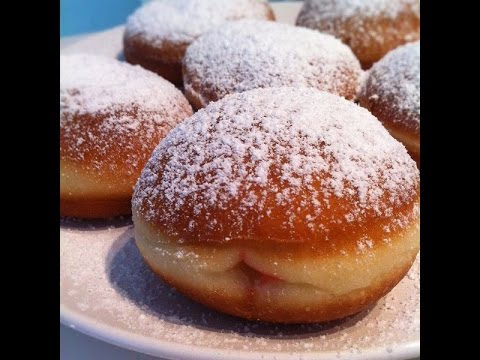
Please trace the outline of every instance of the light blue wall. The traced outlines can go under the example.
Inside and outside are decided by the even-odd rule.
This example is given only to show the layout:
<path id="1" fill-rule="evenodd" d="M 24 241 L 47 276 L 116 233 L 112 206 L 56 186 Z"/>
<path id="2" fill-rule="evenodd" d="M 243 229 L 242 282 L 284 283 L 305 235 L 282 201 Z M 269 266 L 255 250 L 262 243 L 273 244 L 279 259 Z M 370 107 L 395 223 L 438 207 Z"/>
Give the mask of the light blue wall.
<path id="1" fill-rule="evenodd" d="M 60 0 L 60 35 L 65 36 L 102 30 L 124 23 L 128 15 L 144 1 L 140 0 Z"/>
<path id="2" fill-rule="evenodd" d="M 97 31 L 115 26 L 124 23 L 128 15 L 141 4 L 141 0 L 60 0 L 60 36 L 71 35 L 88 32 Z"/>

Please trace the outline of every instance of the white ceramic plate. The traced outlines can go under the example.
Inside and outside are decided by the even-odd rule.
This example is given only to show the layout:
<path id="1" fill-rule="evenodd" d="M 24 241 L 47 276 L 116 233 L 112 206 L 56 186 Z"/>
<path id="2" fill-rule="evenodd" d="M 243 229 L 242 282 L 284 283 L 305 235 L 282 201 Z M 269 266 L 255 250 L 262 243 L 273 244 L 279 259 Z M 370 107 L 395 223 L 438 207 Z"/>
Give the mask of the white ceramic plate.
<path id="1" fill-rule="evenodd" d="M 86 334 L 119 346 L 145 353 L 172 359 L 214 360 L 219 359 L 275 359 L 279 360 L 288 359 L 369 359 L 411 359 L 419 356 L 420 319 L 419 278 L 419 259 L 415 263 L 406 278 L 389 294 L 369 310 L 344 320 L 325 325 L 275 325 L 245 321 L 213 311 L 184 297 L 158 279 L 145 265 L 134 243 L 131 221 L 126 219 L 108 223 L 60 222 L 60 308 L 61 322 Z M 62 39 L 61 43 L 62 53 L 86 52 L 102 54 L 121 58 L 121 40 L 123 28 L 119 27 L 107 31 L 79 37 Z M 272 4 L 279 20 L 284 22 L 293 23 L 299 9 L 300 3 Z"/>

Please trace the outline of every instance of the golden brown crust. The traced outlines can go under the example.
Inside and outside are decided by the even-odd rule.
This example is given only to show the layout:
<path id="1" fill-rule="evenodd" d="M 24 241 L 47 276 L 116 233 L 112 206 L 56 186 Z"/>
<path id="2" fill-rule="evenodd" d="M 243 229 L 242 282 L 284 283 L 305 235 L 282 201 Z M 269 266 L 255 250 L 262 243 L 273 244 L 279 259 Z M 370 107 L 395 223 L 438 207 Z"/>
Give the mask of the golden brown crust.
<path id="1" fill-rule="evenodd" d="M 192 198 L 185 202 L 176 210 L 178 217 L 170 218 L 166 222 L 158 215 L 164 207 L 162 197 L 144 199 L 140 213 L 145 214 L 146 207 L 158 211 L 157 215 L 149 220 L 149 224 L 163 231 L 174 228 L 175 232 L 174 238 L 190 243 L 201 243 L 206 242 L 243 244 L 250 243 L 260 244 L 265 243 L 269 246 L 273 244 L 309 244 L 309 251 L 318 251 L 324 253 L 337 252 L 343 249 L 350 251 L 356 246 L 355 238 L 384 239 L 402 223 L 414 221 L 420 198 L 420 184 L 416 183 L 407 201 L 391 203 L 387 193 L 379 201 L 379 206 L 390 206 L 393 215 L 383 217 L 378 215 L 376 207 L 363 208 L 361 221 L 344 221 L 346 214 L 355 212 L 355 205 L 359 200 L 358 196 L 340 197 L 316 190 L 321 188 L 320 181 L 314 181 L 312 190 L 305 189 L 297 195 L 290 195 L 287 206 L 277 206 L 277 194 L 272 192 L 266 195 L 264 206 L 269 209 L 268 216 L 260 216 L 255 210 L 242 215 L 243 230 L 232 234 L 232 230 L 238 227 L 236 217 L 228 217 L 229 212 L 239 208 L 243 199 L 248 197 L 261 198 L 264 193 L 263 187 L 252 184 L 239 190 L 237 198 L 231 200 L 225 208 L 213 207 L 209 209 L 208 215 L 222 225 L 213 231 L 208 220 L 196 223 L 195 238 L 190 235 L 189 224 L 195 213 L 197 204 Z M 300 219 L 306 219 L 316 211 L 313 203 L 305 204 L 305 197 L 316 198 L 317 203 L 330 203 L 329 207 L 324 208 L 317 219 L 317 223 L 313 233 L 308 222 Z M 283 189 L 285 184 L 281 176 L 281 164 L 271 164 L 272 175 L 269 180 L 271 188 Z M 297 209 L 296 220 L 286 234 L 284 224 L 289 221 L 288 208 Z M 167 159 L 162 159 L 159 168 L 164 169 Z M 157 178 L 159 182 L 162 178 L 164 173 L 160 172 Z M 386 183 L 378 183 L 377 187 L 383 187 Z"/>
<path id="2" fill-rule="evenodd" d="M 415 220 L 418 215 L 420 185 L 416 167 L 400 144 L 392 138 L 369 112 L 339 97 L 311 89 L 277 88 L 273 89 L 260 89 L 233 95 L 211 104 L 169 133 L 167 142 L 154 153 L 137 184 L 134 205 L 135 212 L 152 226 L 175 240 L 191 243 L 227 243 L 309 244 L 311 251 L 330 252 L 354 249 L 358 238 L 383 239 Z M 316 132 L 321 136 L 328 136 L 331 127 L 336 125 L 340 116 L 350 123 L 341 128 L 342 135 L 323 140 L 308 138 Z M 291 120 L 296 116 L 304 122 L 309 117 L 309 134 L 293 131 Z M 239 155 L 237 151 L 255 146 L 263 147 L 263 154 L 255 163 L 249 154 Z M 371 193 L 356 190 L 366 184 L 364 179 L 368 179 Z M 268 169 L 264 179 L 268 186 L 257 175 L 261 169 Z M 317 169 L 311 174 L 304 174 L 318 160 Z M 308 164 L 300 165 L 304 154 L 308 154 Z M 308 178 L 299 186 L 294 179 Z M 256 119 L 265 119 L 265 125 L 259 125 Z M 365 203 L 368 194 L 373 195 L 371 202 Z M 341 141 L 358 144 L 350 147 Z M 365 142 L 372 144 L 371 149 L 365 148 Z M 358 127 L 353 133 L 346 127 Z M 250 203 L 248 199 L 254 199 L 260 204 Z M 283 102 L 281 110 L 277 111 L 279 102 Z M 334 116 L 330 118 L 328 114 L 333 108 Z M 349 162 L 349 158 L 357 158 L 357 162 Z M 275 126 L 268 122 L 275 117 Z M 335 166 L 347 159 L 343 166 Z M 352 152 L 357 145 L 362 148 Z M 276 130 L 271 134 L 269 126 Z M 324 121 L 330 125 L 321 126 Z"/>
<path id="3" fill-rule="evenodd" d="M 70 166 L 75 165 L 91 176 L 103 177 L 107 176 L 114 181 L 124 183 L 129 183 L 138 176 L 145 162 L 150 156 L 153 144 L 157 144 L 168 132 L 170 124 L 166 123 L 164 129 L 159 126 L 158 132 L 150 139 L 141 138 L 138 134 L 147 133 L 149 128 L 149 124 L 139 124 L 139 131 L 126 131 L 119 134 L 115 128 L 107 129 L 103 126 L 106 120 L 114 116 L 120 117 L 125 114 L 134 118 L 136 111 L 132 110 L 121 111 L 99 114 L 72 114 L 65 112 L 59 115 L 64 118 L 69 118 L 68 123 L 60 127 L 60 160 L 67 161 Z M 135 159 L 136 161 L 125 162 L 126 158 Z M 82 156 L 78 156 L 79 150 L 83 151 Z M 150 152 L 145 151 L 147 147 L 151 148 Z M 145 140 L 149 141 L 150 145 L 145 144 Z M 81 144 L 77 145 L 80 138 Z"/>
<path id="4" fill-rule="evenodd" d="M 295 298 L 280 299 L 276 296 L 256 297 L 252 295 L 246 296 L 240 296 L 236 294 L 215 291 L 209 292 L 203 292 L 184 285 L 181 280 L 166 276 L 157 270 L 154 264 L 146 262 L 154 272 L 167 283 L 189 297 L 205 305 L 228 314 L 250 320 L 289 324 L 326 322 L 343 318 L 365 310 L 393 289 L 407 273 L 415 258 L 414 256 L 411 262 L 368 290 L 355 291 L 341 298 L 331 302 L 309 303 L 307 309 L 300 307 L 294 302 Z"/>
<path id="5" fill-rule="evenodd" d="M 206 106 L 211 102 L 217 101 L 225 96 L 225 89 L 218 89 L 217 84 L 209 85 L 199 77 L 194 69 L 190 69 L 184 61 L 182 65 L 183 80 L 185 88 L 184 94 L 194 109 L 198 110 Z M 344 77 L 342 83 L 336 79 L 331 79 L 331 82 L 335 82 L 335 92 L 339 95 L 353 101 L 357 95 L 359 72 L 354 68 L 349 67 L 345 65 L 343 66 L 339 64 L 338 67 L 341 71 Z M 309 79 L 311 86 L 323 89 L 325 79 L 321 75 L 314 79 Z M 312 65 L 319 61 L 317 59 L 311 59 L 310 64 Z M 322 64 L 318 63 L 318 68 L 322 68 Z M 242 74 L 238 74 L 238 77 L 241 78 Z"/>
<path id="6" fill-rule="evenodd" d="M 121 63 L 113 59 L 84 55 L 61 56 L 62 72 L 60 94 L 60 208 L 61 216 L 71 216 L 87 218 L 100 218 L 131 214 L 131 197 L 133 188 L 143 167 L 154 149 L 171 128 L 193 113 L 187 99 L 170 83 L 145 70 Z M 105 72 L 105 78 L 101 77 L 101 72 Z"/>
<path id="7" fill-rule="evenodd" d="M 410 109 L 402 109 L 397 106 L 398 99 L 384 93 L 389 84 L 383 84 L 373 80 L 368 77 L 362 89 L 358 95 L 358 101 L 361 106 L 366 108 L 374 115 L 390 130 L 404 134 L 409 137 L 410 141 L 419 141 L 420 135 L 420 128 L 418 125 L 418 119 L 419 115 Z"/>
<path id="8" fill-rule="evenodd" d="M 316 210 L 313 206 L 304 205 L 304 196 L 316 197 L 319 203 L 330 202 L 331 206 L 322 210 L 317 222 L 327 226 L 318 226 L 313 233 L 308 222 L 299 220 L 295 222 L 290 230 L 291 234 L 285 234 L 284 223 L 288 221 L 287 208 L 282 206 L 275 206 L 276 198 L 274 193 L 268 194 L 264 205 L 270 209 L 268 216 L 259 217 L 257 213 L 252 211 L 243 215 L 242 222 L 245 226 L 243 235 L 236 233 L 232 235 L 232 229 L 236 227 L 234 218 L 228 218 L 226 209 L 218 208 L 209 208 L 209 215 L 223 225 L 212 234 L 211 224 L 207 221 L 197 223 L 195 232 L 197 236 L 193 238 L 189 231 L 189 224 L 195 211 L 196 204 L 193 200 L 185 202 L 181 208 L 177 210 L 178 217 L 166 223 L 158 216 L 148 222 L 162 231 L 175 227 L 175 238 L 182 239 L 188 243 L 201 243 L 205 241 L 220 243 L 228 242 L 237 244 L 254 243 L 259 244 L 266 243 L 268 247 L 272 244 L 309 244 L 309 251 L 316 251 L 324 253 L 337 252 L 341 249 L 352 251 L 356 245 L 355 239 L 361 238 L 382 239 L 389 236 L 390 231 L 395 228 L 397 223 L 413 221 L 419 204 L 420 187 L 419 183 L 413 190 L 414 194 L 408 202 L 391 204 L 394 216 L 386 217 L 380 217 L 374 208 L 365 208 L 362 217 L 362 221 L 349 222 L 336 220 L 343 220 L 346 214 L 354 211 L 354 202 L 358 201 L 355 197 L 345 198 L 334 197 L 318 192 L 305 192 L 296 196 L 292 194 L 289 200 L 289 207 L 298 209 L 296 215 L 297 219 L 305 219 Z M 252 185 L 242 191 L 244 197 L 249 196 L 260 198 L 263 192 L 263 188 Z M 148 200 L 148 207 L 161 211 L 163 205 L 160 197 Z M 242 195 L 228 203 L 227 209 L 235 209 L 239 207 Z M 280 177 L 270 179 L 272 188 L 282 188 L 282 181 Z M 381 201 L 388 205 L 389 199 L 386 194 Z M 162 173 L 157 177 L 161 179 Z"/>
<path id="9" fill-rule="evenodd" d="M 261 88 L 268 88 L 285 86 L 314 88 L 341 96 L 352 101 L 356 96 L 359 79 L 363 72 L 357 59 L 350 49 L 340 41 L 329 35 L 306 29 L 284 24 L 260 21 L 243 20 L 226 24 L 201 36 L 188 47 L 182 65 L 185 95 L 197 110 L 230 94 Z"/>
<path id="10" fill-rule="evenodd" d="M 392 138 L 373 115 L 366 110 L 338 96 L 308 88 L 272 88 L 253 90 L 228 96 L 207 106 L 171 131 L 153 154 L 137 183 L 132 201 L 136 243 L 141 253 L 157 274 L 196 300 L 220 310 L 250 319 L 290 323 L 326 321 L 346 316 L 366 308 L 392 288 L 407 271 L 419 249 L 419 178 L 418 169 L 401 144 Z"/>
<path id="11" fill-rule="evenodd" d="M 124 46 L 124 55 L 127 62 L 135 65 L 137 64 L 149 70 L 154 72 L 178 86 L 182 84 L 181 60 L 189 44 L 183 43 L 175 43 L 167 40 L 163 42 L 161 47 L 155 46 L 139 35 L 129 37 L 126 33 L 123 40 Z"/>
<path id="12" fill-rule="evenodd" d="M 103 126 L 107 118 L 112 117 L 112 113 L 94 114 L 71 114 L 64 112 L 61 117 L 69 118 L 68 125 L 60 127 L 60 165 L 61 169 L 60 186 L 60 192 L 61 216 L 72 216 L 88 218 L 108 217 L 120 215 L 126 215 L 131 213 L 131 198 L 133 187 L 150 155 L 155 147 L 174 125 L 170 122 L 156 125 L 153 133 L 151 126 L 145 123 L 140 123 L 136 131 L 126 131 L 119 134 L 114 128 L 107 132 Z M 179 109 L 177 122 L 193 114 L 187 102 L 183 100 L 176 105 Z M 134 116 L 136 109 L 122 112 L 130 116 Z M 117 111 L 116 115 L 121 117 L 122 111 Z M 80 146 L 82 155 L 78 156 Z M 83 142 L 78 145 L 79 138 Z"/>
<path id="13" fill-rule="evenodd" d="M 359 104 L 367 109 L 380 120 L 391 134 L 394 137 L 405 145 L 411 154 L 419 153 L 420 133 L 420 129 L 409 126 L 407 125 L 411 122 L 411 115 L 407 112 L 403 113 L 397 109 L 388 102 L 388 99 L 375 99 L 370 96 L 377 93 L 376 89 L 371 89 L 367 87 L 365 92 L 358 95 Z M 414 158 L 418 162 L 417 159 Z"/>
<path id="14" fill-rule="evenodd" d="M 355 14 L 351 16 L 353 9 L 343 9 L 343 7 L 349 7 L 346 2 L 326 0 L 316 1 L 306 1 L 297 19 L 297 25 L 307 27 L 331 34 L 340 39 L 351 48 L 365 69 L 369 68 L 391 50 L 405 43 L 418 40 L 420 36 L 420 18 L 418 12 L 418 4 L 414 4 L 415 1 L 403 0 L 390 0 L 391 4 L 387 1 L 368 4 L 368 0 L 364 2 Z M 378 9 L 371 9 L 377 5 Z M 393 9 L 388 9 L 389 5 Z M 393 11 L 395 15 L 391 16 Z"/>
<path id="15" fill-rule="evenodd" d="M 391 290 L 407 273 L 417 254 L 419 243 L 418 221 L 414 222 L 408 229 L 391 237 L 389 243 L 376 241 L 375 246 L 364 253 L 352 252 L 337 255 L 309 252 L 309 245 L 278 247 L 273 246 L 256 248 L 253 242 L 244 247 L 233 244 L 194 246 L 178 244 L 160 235 L 141 220 L 134 218 L 136 244 L 147 263 L 157 275 L 186 295 L 206 305 L 229 314 L 249 319 L 283 323 L 304 323 L 329 321 L 351 315 L 367 308 Z M 275 274 L 271 273 L 269 265 L 274 264 Z"/>
<path id="16" fill-rule="evenodd" d="M 361 85 L 359 93 L 357 97 L 360 105 L 366 108 L 380 120 L 393 137 L 403 143 L 418 166 L 420 162 L 420 43 L 416 42 L 399 47 L 389 53 L 372 67 Z"/>
<path id="17" fill-rule="evenodd" d="M 181 42 L 166 38 L 162 38 L 157 44 L 151 41 L 144 34 L 137 34 L 131 35 L 128 31 L 124 33 L 123 42 L 124 47 L 123 52 L 126 61 L 132 64 L 137 64 L 145 68 L 158 74 L 178 86 L 182 86 L 182 67 L 181 62 L 187 48 L 191 44 L 188 42 Z M 268 4 L 265 4 L 265 20 L 275 21 L 273 10 Z M 228 20 L 234 20 L 243 19 L 242 14 Z"/>
<path id="18" fill-rule="evenodd" d="M 358 30 L 358 19 L 348 21 L 339 26 L 343 28 L 342 33 L 356 35 L 345 36 L 341 36 L 342 41 L 349 45 L 359 60 L 363 69 L 368 69 L 388 52 L 393 49 L 408 42 L 417 41 L 420 37 L 420 19 L 406 11 L 398 14 L 395 19 L 381 17 L 373 19 L 365 19 L 363 22 L 364 30 L 360 33 Z M 379 42 L 374 38 L 367 35 L 371 33 L 383 33 L 383 41 Z M 417 35 L 406 40 L 405 35 L 416 31 Z M 354 43 L 352 40 L 355 36 L 359 37 Z M 387 29 L 395 29 L 395 31 L 390 31 Z"/>
<path id="19" fill-rule="evenodd" d="M 403 143 L 412 159 L 416 161 L 418 168 L 420 168 L 420 134 L 417 134 L 408 129 L 401 128 L 396 126 L 391 122 L 386 121 L 384 124 L 385 127 L 394 138 Z"/>

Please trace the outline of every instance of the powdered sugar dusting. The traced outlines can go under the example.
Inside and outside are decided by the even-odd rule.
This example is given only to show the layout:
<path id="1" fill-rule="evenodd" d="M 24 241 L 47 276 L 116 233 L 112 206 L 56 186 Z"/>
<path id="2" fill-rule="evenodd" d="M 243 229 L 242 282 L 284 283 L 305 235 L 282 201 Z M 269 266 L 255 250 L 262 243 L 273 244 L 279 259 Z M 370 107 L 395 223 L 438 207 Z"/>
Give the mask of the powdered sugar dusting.
<path id="1" fill-rule="evenodd" d="M 361 61 L 365 67 L 369 67 L 389 50 L 401 44 L 419 39 L 420 1 L 416 0 L 306 0 L 297 18 L 296 24 L 334 35 L 350 46 Z"/>
<path id="2" fill-rule="evenodd" d="M 382 59 L 373 66 L 361 87 L 359 96 L 367 98 L 370 103 L 381 103 L 391 109 L 389 119 L 394 122 L 400 123 L 404 126 L 418 133 L 420 130 L 420 41 L 401 46 L 390 52 Z"/>
<path id="3" fill-rule="evenodd" d="M 95 324 L 101 323 L 127 332 L 129 340 L 141 335 L 160 356 L 167 349 L 179 351 L 178 356 L 188 354 L 194 357 L 200 352 L 216 354 L 218 358 L 230 358 L 228 351 L 250 359 L 273 359 L 281 354 L 286 359 L 318 359 L 323 353 L 337 352 L 339 358 L 350 358 L 356 354 L 374 355 L 378 358 L 387 357 L 390 353 L 397 354 L 407 349 L 418 348 L 420 322 L 419 273 L 419 256 L 406 277 L 385 297 L 378 302 L 375 307 L 345 320 L 326 324 L 290 325 L 286 326 L 246 321 L 213 311 L 188 299 L 158 279 L 145 264 L 133 241 L 132 227 L 85 229 L 60 227 L 60 292 L 61 310 L 65 316 L 67 311 L 82 315 L 89 320 L 90 333 L 96 335 Z M 68 325 L 78 325 L 64 317 Z"/>
<path id="4" fill-rule="evenodd" d="M 299 223 L 306 223 L 308 234 L 317 234 L 340 223 L 360 223 L 372 215 L 390 219 L 394 228 L 405 228 L 418 214 L 414 211 L 410 214 L 397 215 L 393 209 L 417 201 L 420 173 L 403 146 L 389 135 L 383 126 L 366 110 L 337 96 L 309 88 L 269 88 L 231 95 L 201 110 L 178 126 L 160 143 L 144 170 L 136 186 L 133 199 L 133 208 L 148 220 L 164 224 L 167 235 L 177 237 L 175 221 L 184 221 L 185 209 L 190 209 L 188 227 L 183 234 L 193 239 L 197 237 L 196 229 L 207 221 L 210 232 L 203 240 L 215 239 L 217 232 L 225 228 L 231 229 L 230 238 L 247 238 L 249 230 L 261 222 L 264 216 L 281 209 L 282 232 L 286 238 L 306 237 L 295 233 Z M 342 215 L 325 211 L 330 208 L 334 202 Z M 221 212 L 223 217 L 219 220 L 210 214 Z M 242 220 L 248 217 L 251 222 L 245 225 Z"/>
<path id="5" fill-rule="evenodd" d="M 358 79 L 362 72 L 358 61 L 349 48 L 334 37 L 311 30 L 278 23 L 249 20 L 242 20 L 226 24 L 203 35 L 188 47 L 184 60 L 184 81 L 186 90 L 197 92 L 203 88 L 210 98 L 204 98 L 204 103 L 221 98 L 227 94 L 265 87 L 292 86 L 307 86 L 334 93 L 349 98 L 354 98 Z M 212 99 L 211 91 L 215 95 Z"/>
<path id="6" fill-rule="evenodd" d="M 152 149 L 165 134 L 180 121 L 192 113 L 191 107 L 181 92 L 166 80 L 138 66 L 134 66 L 110 58 L 86 54 L 60 55 L 60 107 L 61 155 L 68 156 L 70 160 L 84 160 L 89 152 L 95 151 L 98 157 L 92 160 L 92 166 L 99 169 L 103 167 L 103 155 L 109 154 L 113 147 L 127 149 L 124 161 L 134 163 L 138 162 L 138 157 L 148 156 Z M 141 155 L 137 155 L 138 138 L 144 139 L 140 144 L 144 148 Z"/>
<path id="7" fill-rule="evenodd" d="M 364 253 L 366 252 L 373 247 L 373 243 L 371 239 L 367 238 L 363 238 L 357 241 L 357 251 L 360 253 Z"/>
<path id="8" fill-rule="evenodd" d="M 304 8 L 301 15 L 304 22 L 313 22 L 317 23 L 323 20 L 340 19 L 349 19 L 360 16 L 371 17 L 369 18 L 382 16 L 393 19 L 399 15 L 407 5 L 419 18 L 420 14 L 419 0 L 306 0 L 304 3 Z"/>
<path id="9" fill-rule="evenodd" d="M 235 20 L 243 18 L 266 19 L 268 14 L 269 6 L 266 0 L 162 0 L 149 2 L 141 7 L 128 18 L 126 26 L 126 36 L 130 37 L 140 35 L 155 46 L 162 46 L 165 41 L 183 44 L 189 44 L 204 32 L 229 20 Z"/>
<path id="10" fill-rule="evenodd" d="M 93 113 L 104 112 L 121 107 L 136 106 L 147 112 L 154 112 L 159 110 L 159 95 L 168 102 L 177 97 L 179 92 L 171 83 L 144 69 L 139 66 L 135 66 L 109 58 L 87 54 L 78 54 L 74 55 L 60 55 L 60 108 L 62 112 L 79 113 Z"/>

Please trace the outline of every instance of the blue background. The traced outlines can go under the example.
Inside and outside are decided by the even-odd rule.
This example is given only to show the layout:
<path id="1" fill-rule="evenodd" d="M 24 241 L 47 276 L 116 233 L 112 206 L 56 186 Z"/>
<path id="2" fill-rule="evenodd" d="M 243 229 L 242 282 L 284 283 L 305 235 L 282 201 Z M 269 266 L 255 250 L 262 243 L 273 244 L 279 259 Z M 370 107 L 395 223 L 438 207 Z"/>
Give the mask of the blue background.
<path id="1" fill-rule="evenodd" d="M 97 31 L 109 28 L 124 23 L 129 14 L 136 8 L 140 6 L 145 1 L 139 0 L 60 0 L 60 36 L 65 36 Z"/>
<path id="2" fill-rule="evenodd" d="M 129 14 L 136 8 L 140 6 L 142 2 L 141 0 L 60 0 L 60 36 L 65 36 L 102 30 L 124 23 Z"/>

